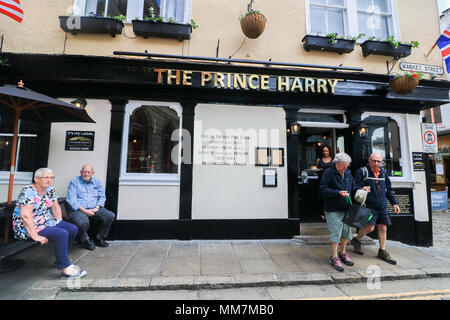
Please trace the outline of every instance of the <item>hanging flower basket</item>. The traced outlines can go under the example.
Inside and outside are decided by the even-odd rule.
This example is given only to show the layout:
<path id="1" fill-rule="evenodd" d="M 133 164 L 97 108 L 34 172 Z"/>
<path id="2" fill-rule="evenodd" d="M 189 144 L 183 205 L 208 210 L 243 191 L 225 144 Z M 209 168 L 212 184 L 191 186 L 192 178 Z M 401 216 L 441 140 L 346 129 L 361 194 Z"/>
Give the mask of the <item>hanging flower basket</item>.
<path id="1" fill-rule="evenodd" d="M 400 95 L 411 94 L 418 85 L 421 78 L 420 74 L 413 72 L 415 73 L 398 76 L 390 80 L 389 84 L 392 91 Z"/>
<path id="2" fill-rule="evenodd" d="M 265 28 L 266 22 L 267 20 L 264 15 L 258 12 L 254 12 L 256 13 L 247 13 L 243 18 L 242 17 L 240 22 L 241 24 L 241 28 L 246 37 L 251 38 L 249 39 L 254 39 L 260 36 L 263 32 Z"/>

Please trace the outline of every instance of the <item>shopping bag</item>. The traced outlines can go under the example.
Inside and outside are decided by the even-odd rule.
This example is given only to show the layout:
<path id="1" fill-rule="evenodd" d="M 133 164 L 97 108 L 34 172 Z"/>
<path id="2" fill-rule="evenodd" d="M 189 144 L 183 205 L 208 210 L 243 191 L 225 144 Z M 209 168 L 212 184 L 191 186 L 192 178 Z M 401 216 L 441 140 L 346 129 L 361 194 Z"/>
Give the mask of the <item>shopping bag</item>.
<path id="1" fill-rule="evenodd" d="M 350 206 L 343 218 L 342 221 L 346 224 L 350 226 L 355 227 L 359 229 L 363 229 L 365 225 L 373 218 L 372 210 L 368 208 L 364 205 L 356 204 L 358 203 L 353 204 L 349 196 L 346 199 L 346 201 Z"/>

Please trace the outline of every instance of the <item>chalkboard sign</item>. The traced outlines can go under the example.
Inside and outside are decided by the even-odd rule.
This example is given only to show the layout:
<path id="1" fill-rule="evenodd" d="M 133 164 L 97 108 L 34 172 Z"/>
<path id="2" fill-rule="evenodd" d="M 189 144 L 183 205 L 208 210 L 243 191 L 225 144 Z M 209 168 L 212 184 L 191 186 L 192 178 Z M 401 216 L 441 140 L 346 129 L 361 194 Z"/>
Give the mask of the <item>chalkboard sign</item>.
<path id="1" fill-rule="evenodd" d="M 398 204 L 400 208 L 400 214 L 405 215 L 414 215 L 413 200 L 412 196 L 413 190 L 409 188 L 394 188 L 393 192 L 398 202 Z M 395 216 L 396 215 L 393 207 L 388 200 L 388 211 L 391 216 Z"/>
<path id="2" fill-rule="evenodd" d="M 94 145 L 95 131 L 66 131 L 65 150 L 76 151 L 93 151 Z"/>
<path id="3" fill-rule="evenodd" d="M 416 171 L 425 171 L 424 154 L 423 152 L 414 152 L 412 153 L 413 163 L 413 170 Z"/>

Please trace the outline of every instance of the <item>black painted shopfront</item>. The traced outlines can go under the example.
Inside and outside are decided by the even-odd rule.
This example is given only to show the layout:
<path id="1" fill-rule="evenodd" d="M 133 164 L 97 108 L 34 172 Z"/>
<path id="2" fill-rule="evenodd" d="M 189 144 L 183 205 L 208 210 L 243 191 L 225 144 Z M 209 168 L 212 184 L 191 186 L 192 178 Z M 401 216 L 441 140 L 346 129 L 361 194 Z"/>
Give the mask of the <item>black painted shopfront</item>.
<path id="1" fill-rule="evenodd" d="M 286 164 L 288 173 L 288 214 L 286 219 L 192 220 L 193 164 L 182 162 L 180 176 L 179 220 L 115 221 L 111 235 L 112 239 L 235 239 L 258 238 L 290 238 L 299 233 L 299 223 L 317 220 L 321 208 L 310 208 L 310 201 L 302 201 L 312 189 L 299 184 L 302 179 L 302 172 L 311 167 L 311 159 L 306 157 L 306 150 L 316 150 L 318 144 L 333 141 L 336 153 L 338 141 L 352 157 L 352 171 L 365 163 L 362 147 L 364 142 L 359 133 L 362 121 L 361 116 L 363 112 L 370 111 L 419 115 L 420 110 L 449 102 L 450 83 L 446 81 L 422 80 L 419 86 L 412 94 L 400 96 L 390 92 L 388 75 L 294 67 L 256 66 L 228 63 L 188 61 L 172 59 L 146 59 L 73 55 L 51 55 L 2 53 L 1 57 L 8 59 L 8 66 L 0 67 L 0 82 L 11 84 L 23 80 L 29 88 L 59 98 L 82 97 L 88 99 L 105 99 L 111 102 L 111 120 L 106 183 L 107 207 L 113 211 L 117 211 L 120 169 L 120 159 L 125 104 L 130 100 L 177 101 L 182 105 L 183 129 L 188 131 L 194 140 L 194 128 L 195 106 L 199 103 L 211 103 L 277 107 L 285 109 L 287 129 L 293 124 L 305 121 L 308 113 L 298 112 L 303 109 L 330 110 L 340 109 L 345 117 L 345 127 L 339 126 L 327 128 L 302 127 L 300 135 L 287 134 Z M 391 217 L 393 224 L 387 235 L 392 239 L 418 245 L 429 245 L 431 240 L 431 214 L 429 222 L 418 222 L 414 220 L 414 207 L 409 214 Z M 230 74 L 237 75 L 248 75 L 246 84 L 237 86 L 226 76 Z M 291 84 L 278 86 L 277 79 L 285 84 L 288 77 L 295 82 L 298 77 L 300 90 L 287 89 Z M 49 133 L 42 134 L 42 143 L 48 145 Z M 42 166 L 44 161 L 40 160 L 36 166 Z"/>

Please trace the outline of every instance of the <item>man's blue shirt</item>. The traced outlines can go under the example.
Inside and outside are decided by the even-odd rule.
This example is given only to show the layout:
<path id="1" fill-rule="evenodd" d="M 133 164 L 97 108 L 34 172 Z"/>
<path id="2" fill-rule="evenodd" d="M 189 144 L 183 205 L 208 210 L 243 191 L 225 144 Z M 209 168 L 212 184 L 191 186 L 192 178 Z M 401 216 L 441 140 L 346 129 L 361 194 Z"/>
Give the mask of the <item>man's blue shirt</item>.
<path id="1" fill-rule="evenodd" d="M 104 206 L 106 199 L 104 190 L 100 181 L 94 177 L 92 177 L 90 182 L 86 182 L 79 176 L 71 180 L 68 187 L 68 191 L 66 200 L 71 206 L 75 211 L 82 207 L 86 209 L 94 208 L 97 206 Z"/>

